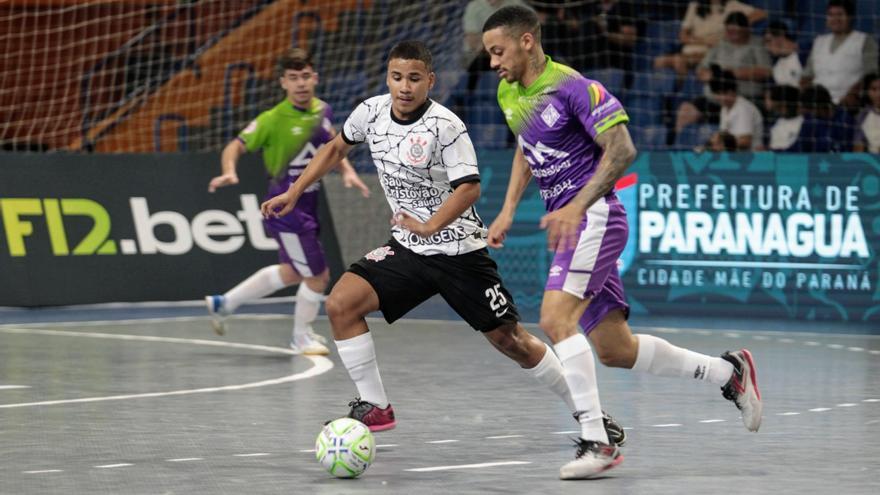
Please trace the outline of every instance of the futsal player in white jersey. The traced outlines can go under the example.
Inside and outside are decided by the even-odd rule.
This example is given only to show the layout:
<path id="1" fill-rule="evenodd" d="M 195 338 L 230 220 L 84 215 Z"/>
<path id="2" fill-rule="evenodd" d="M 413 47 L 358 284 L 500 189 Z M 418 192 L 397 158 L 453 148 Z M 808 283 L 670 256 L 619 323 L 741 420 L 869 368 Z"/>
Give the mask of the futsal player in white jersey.
<path id="1" fill-rule="evenodd" d="M 262 213 L 269 218 L 290 212 L 309 185 L 322 177 L 358 143 L 368 142 L 392 215 L 392 239 L 353 264 L 334 286 L 325 304 L 339 354 L 360 394 L 350 405 L 349 416 L 366 423 L 373 432 L 391 429 L 397 424 L 379 373 L 373 341 L 364 316 L 380 309 L 389 324 L 437 293 L 474 329 L 483 333 L 493 345 L 566 401 L 571 411 L 575 410 L 560 362 L 551 349 L 519 325 L 519 315 L 485 246 L 486 228 L 473 206 L 480 196 L 480 181 L 475 152 L 464 125 L 454 113 L 427 97 L 435 79 L 431 54 L 422 42 L 405 40 L 392 48 L 388 58 L 387 83 L 391 93 L 367 99 L 354 110 L 343 126 L 343 131 L 319 151 L 296 182 L 286 192 L 262 203 Z M 624 430 L 606 417 L 609 436 L 622 443 Z"/>

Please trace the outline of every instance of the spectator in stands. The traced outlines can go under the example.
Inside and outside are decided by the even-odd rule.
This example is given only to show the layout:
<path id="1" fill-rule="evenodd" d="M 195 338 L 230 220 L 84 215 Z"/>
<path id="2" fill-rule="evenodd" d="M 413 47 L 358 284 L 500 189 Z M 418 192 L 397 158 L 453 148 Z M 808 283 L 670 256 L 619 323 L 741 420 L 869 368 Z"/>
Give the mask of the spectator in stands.
<path id="1" fill-rule="evenodd" d="M 798 52 L 798 44 L 789 31 L 787 24 L 777 20 L 770 22 L 765 32 L 764 43 L 765 47 L 771 56 L 776 60 L 772 68 L 772 74 L 773 82 L 777 85 L 799 86 L 803 71 L 803 67 Z"/>
<path id="2" fill-rule="evenodd" d="M 464 37 L 462 65 L 467 68 L 468 78 L 467 88 L 469 92 L 473 92 L 476 87 L 480 72 L 491 71 L 488 56 L 483 48 L 482 41 L 482 27 L 486 20 L 496 11 L 506 6 L 513 5 L 525 5 L 522 0 L 471 0 L 466 7 L 462 18 Z"/>
<path id="3" fill-rule="evenodd" d="M 875 72 L 865 77 L 863 86 L 864 90 L 864 99 L 865 103 L 856 120 L 855 138 L 854 139 L 853 150 L 859 152 L 880 153 L 880 77 Z"/>
<path id="4" fill-rule="evenodd" d="M 834 108 L 831 96 L 828 90 L 822 86 L 815 85 L 806 87 L 801 93 L 800 102 L 800 111 L 803 117 L 803 122 L 797 140 L 788 150 L 803 153 L 814 152 L 830 152 L 834 149 L 833 142 Z"/>
<path id="5" fill-rule="evenodd" d="M 765 105 L 768 114 L 775 117 L 769 132 L 768 149 L 775 151 L 787 151 L 798 139 L 804 118 L 799 112 L 800 90 L 796 87 L 788 85 L 774 85 L 767 91 Z"/>
<path id="6" fill-rule="evenodd" d="M 748 25 L 748 20 L 745 15 L 739 12 L 733 12 L 726 20 L 726 38 L 710 50 L 701 62 L 697 74 L 700 80 L 708 83 L 717 78 L 724 69 L 731 72 L 738 81 L 738 93 L 753 100 L 761 95 L 763 82 L 771 73 L 769 55 L 757 39 L 752 39 Z M 677 112 L 675 128 L 676 133 L 680 132 L 684 127 L 697 122 L 717 123 L 720 110 L 716 95 L 712 95 L 711 84 L 707 84 L 704 90 L 704 95 L 692 101 L 682 103 Z"/>
<path id="7" fill-rule="evenodd" d="M 802 77 L 802 86 L 816 84 L 825 87 L 830 94 L 833 102 L 852 110 L 858 107 L 862 78 L 867 74 L 878 71 L 878 46 L 873 37 L 861 31 L 853 30 L 852 23 L 855 13 L 855 7 L 852 0 L 829 0 L 826 12 L 826 24 L 831 33 L 816 36 Z"/>
<path id="8" fill-rule="evenodd" d="M 588 56 L 585 63 L 587 69 L 606 68 L 615 68 L 625 70 L 625 86 L 630 87 L 632 80 L 633 53 L 640 34 L 644 29 L 644 22 L 639 19 L 637 6 L 633 1 L 601 0 L 591 5 L 591 10 L 586 17 L 583 26 L 586 42 L 581 48 Z"/>
<path id="9" fill-rule="evenodd" d="M 738 94 L 737 81 L 733 74 L 729 71 L 723 71 L 720 76 L 712 80 L 712 91 L 716 94 L 720 105 L 719 130 L 727 132 L 735 136 L 738 150 L 756 150 L 762 148 L 763 130 L 763 117 L 756 105 L 749 100 Z"/>
<path id="10" fill-rule="evenodd" d="M 548 53 L 553 53 L 554 59 L 580 71 L 586 68 L 586 61 L 589 56 L 590 50 L 584 48 L 585 42 L 588 47 L 594 41 L 590 34 L 583 32 L 581 19 L 587 17 L 591 4 L 580 4 L 570 5 L 564 0 L 545 0 L 535 5 L 534 9 L 538 15 L 542 33 L 542 44 Z"/>
<path id="11" fill-rule="evenodd" d="M 732 152 L 737 151 L 738 146 L 736 137 L 731 133 L 724 131 L 718 131 L 713 133 L 707 141 L 703 150 L 701 151 L 720 152 Z"/>
<path id="12" fill-rule="evenodd" d="M 674 69 L 680 78 L 684 77 L 690 69 L 697 65 L 705 56 L 712 47 L 716 45 L 725 33 L 724 23 L 730 14 L 737 12 L 745 15 L 750 24 L 768 17 L 766 11 L 755 8 L 747 4 L 734 0 L 702 0 L 689 2 L 679 35 L 679 40 L 682 45 L 681 52 L 673 54 L 663 55 L 655 59 L 654 65 L 656 69 Z"/>
<path id="13" fill-rule="evenodd" d="M 738 81 L 739 94 L 755 101 L 763 95 L 763 83 L 771 74 L 771 61 L 768 53 L 759 40 L 752 37 L 747 17 L 739 12 L 734 12 L 728 16 L 725 22 L 725 38 L 711 49 L 700 63 L 697 72 L 697 78 L 704 82 L 709 82 L 712 77 L 711 67 L 716 64 L 724 70 L 731 71 Z M 708 86 L 704 88 L 704 95 L 709 97 L 710 93 Z"/>

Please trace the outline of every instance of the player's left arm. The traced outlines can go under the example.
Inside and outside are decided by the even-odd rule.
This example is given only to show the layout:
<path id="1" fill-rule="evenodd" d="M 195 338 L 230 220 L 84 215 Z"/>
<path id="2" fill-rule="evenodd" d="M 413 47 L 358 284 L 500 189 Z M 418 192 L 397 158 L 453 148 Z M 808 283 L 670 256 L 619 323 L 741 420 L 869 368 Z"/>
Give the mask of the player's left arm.
<path id="1" fill-rule="evenodd" d="M 422 222 L 403 211 L 398 211 L 392 218 L 391 223 L 402 227 L 422 237 L 427 237 L 441 230 L 458 218 L 466 211 L 474 205 L 481 195 L 481 187 L 478 181 L 463 183 L 457 186 L 449 197 L 443 202 L 438 210 L 427 221 Z"/>
<path id="2" fill-rule="evenodd" d="M 618 123 L 597 135 L 594 139 L 604 152 L 594 174 L 571 201 L 566 206 L 546 215 L 541 219 L 540 226 L 548 231 L 548 247 L 554 251 L 559 247 L 565 248 L 574 246 L 576 231 L 586 212 L 597 200 L 611 191 L 617 181 L 634 160 L 636 155 L 636 150 L 625 123 Z"/>

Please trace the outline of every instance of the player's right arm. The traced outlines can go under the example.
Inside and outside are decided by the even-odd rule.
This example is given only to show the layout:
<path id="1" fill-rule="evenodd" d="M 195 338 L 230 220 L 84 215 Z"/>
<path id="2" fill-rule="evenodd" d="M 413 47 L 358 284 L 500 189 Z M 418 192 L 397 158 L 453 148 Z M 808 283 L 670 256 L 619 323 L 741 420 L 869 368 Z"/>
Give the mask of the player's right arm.
<path id="1" fill-rule="evenodd" d="M 503 247 L 503 242 L 512 224 L 517 206 L 532 176 L 530 168 L 523 154 L 521 147 L 517 146 L 513 161 L 511 175 L 503 206 L 499 214 L 489 227 L 487 243 L 490 247 L 497 248 Z"/>
<path id="2" fill-rule="evenodd" d="M 319 180 L 331 170 L 335 168 L 341 160 L 345 158 L 353 146 L 343 139 L 342 134 L 338 134 L 329 142 L 318 150 L 298 179 L 291 184 L 287 191 L 268 200 L 261 205 L 261 210 L 264 217 L 281 217 L 292 211 L 299 198 L 307 188 Z"/>
<path id="3" fill-rule="evenodd" d="M 236 167 L 239 159 L 246 151 L 245 145 L 237 138 L 229 142 L 221 154 L 221 163 L 222 171 L 221 175 L 215 177 L 210 181 L 208 189 L 211 194 L 219 188 L 240 183 L 236 171 Z"/>

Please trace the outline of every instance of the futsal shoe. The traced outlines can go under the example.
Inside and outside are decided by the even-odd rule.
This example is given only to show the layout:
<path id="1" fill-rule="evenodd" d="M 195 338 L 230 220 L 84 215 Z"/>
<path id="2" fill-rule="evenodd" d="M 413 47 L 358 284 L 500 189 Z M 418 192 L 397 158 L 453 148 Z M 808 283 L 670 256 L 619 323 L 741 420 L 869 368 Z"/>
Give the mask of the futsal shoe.
<path id="1" fill-rule="evenodd" d="M 370 432 L 375 432 L 393 429 L 396 425 L 395 415 L 392 407 L 390 404 L 383 409 L 372 403 L 360 399 L 360 397 L 357 397 L 349 403 L 350 411 L 347 417 L 355 419 L 368 426 Z"/>
<path id="2" fill-rule="evenodd" d="M 575 460 L 564 465 L 560 470 L 560 479 L 564 480 L 577 479 L 587 479 L 592 478 L 620 464 L 624 459 L 617 446 L 579 438 L 576 441 L 577 450 Z"/>
<path id="3" fill-rule="evenodd" d="M 734 352 L 726 352 L 720 357 L 733 365 L 734 371 L 729 381 L 721 388 L 723 396 L 727 399 L 733 401 L 740 411 L 744 425 L 750 431 L 757 432 L 762 422 L 762 402 L 756 378 L 757 373 L 752 354 L 746 349 Z"/>
<path id="4" fill-rule="evenodd" d="M 610 442 L 615 445 L 621 447 L 625 444 L 627 438 L 625 430 L 623 428 L 616 420 L 603 410 L 602 415 L 603 425 Z M 579 411 L 572 414 L 575 420 L 579 422 L 579 416 L 583 413 Z"/>
<path id="5" fill-rule="evenodd" d="M 294 334 L 290 342 L 290 347 L 294 352 L 295 354 L 310 355 L 328 355 L 330 349 L 314 337 L 321 337 L 316 334 L 310 333 L 304 333 L 302 334 Z"/>
<path id="6" fill-rule="evenodd" d="M 211 316 L 211 326 L 217 335 L 225 335 L 226 327 L 226 318 L 228 317 L 229 313 L 225 306 L 225 297 L 222 295 L 205 296 L 205 300 L 209 315 Z"/>

